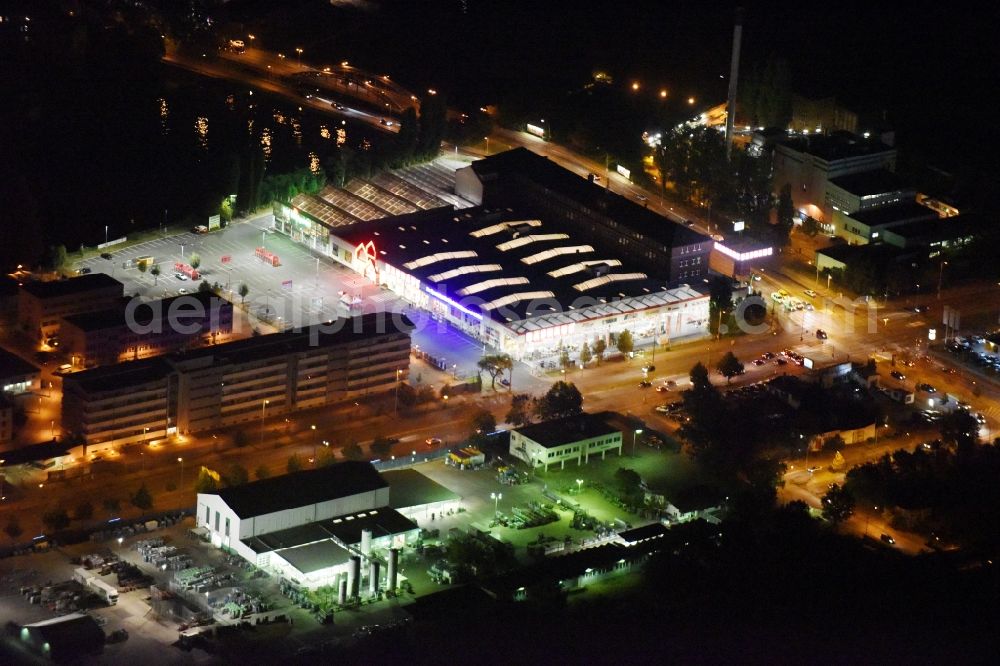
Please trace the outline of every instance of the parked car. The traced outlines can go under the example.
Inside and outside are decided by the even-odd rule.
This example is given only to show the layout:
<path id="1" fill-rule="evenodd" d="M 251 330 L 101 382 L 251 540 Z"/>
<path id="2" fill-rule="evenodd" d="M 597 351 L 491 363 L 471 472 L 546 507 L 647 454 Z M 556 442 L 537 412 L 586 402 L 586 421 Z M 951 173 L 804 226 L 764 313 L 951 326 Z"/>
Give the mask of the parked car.
<path id="1" fill-rule="evenodd" d="M 642 368 L 643 372 L 652 372 L 656 370 L 656 366 L 654 365 L 647 365 L 649 366 L 645 366 Z"/>
<path id="2" fill-rule="evenodd" d="M 641 388 L 647 388 L 652 386 L 652 382 L 651 382 L 647 380 L 642 380 L 644 381 L 639 382 L 638 387 Z"/>
<path id="3" fill-rule="evenodd" d="M 78 271 L 77 270 L 78 274 L 83 275 L 90 274 L 93 270 L 89 267 L 81 267 Z"/>
<path id="4" fill-rule="evenodd" d="M 175 278 L 181 281 L 186 281 L 189 279 L 184 274 L 180 273 L 175 273 Z"/>
<path id="5" fill-rule="evenodd" d="M 424 441 L 428 448 L 433 448 L 439 446 L 443 441 L 439 438 L 429 438 Z"/>
<path id="6" fill-rule="evenodd" d="M 828 334 L 822 329 L 817 329 L 816 333 L 816 337 L 819 339 L 824 340 L 828 339 Z"/>
<path id="7" fill-rule="evenodd" d="M 898 371 L 891 371 L 890 374 L 891 377 L 899 381 L 904 381 L 907 377 L 902 373 Z"/>
<path id="8" fill-rule="evenodd" d="M 937 389 L 933 386 L 926 383 L 922 383 L 917 385 L 917 389 L 929 393 L 936 393 Z"/>
<path id="9" fill-rule="evenodd" d="M 881 534 L 880 538 L 882 542 L 891 545 L 895 545 L 896 542 L 892 536 L 887 534 Z"/>
<path id="10" fill-rule="evenodd" d="M 107 252 L 105 252 L 100 254 L 100 257 L 106 260 L 111 260 L 112 258 L 112 254 Z"/>
<path id="11" fill-rule="evenodd" d="M 814 298 L 817 296 L 817 292 L 814 292 L 816 291 L 810 289 L 806 289 L 804 292 L 808 297 Z"/>
<path id="12" fill-rule="evenodd" d="M 204 234 L 208 232 L 208 228 L 203 225 L 199 225 L 192 228 L 192 233 L 199 234 Z"/>

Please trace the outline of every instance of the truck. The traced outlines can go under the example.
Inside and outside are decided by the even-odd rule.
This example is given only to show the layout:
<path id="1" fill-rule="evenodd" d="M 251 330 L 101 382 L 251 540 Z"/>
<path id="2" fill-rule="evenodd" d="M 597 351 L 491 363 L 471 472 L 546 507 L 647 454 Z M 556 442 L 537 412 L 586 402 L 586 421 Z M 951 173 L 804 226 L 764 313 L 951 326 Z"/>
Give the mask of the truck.
<path id="1" fill-rule="evenodd" d="M 82 568 L 76 568 L 74 571 L 73 579 L 89 591 L 95 594 L 103 600 L 109 606 L 117 604 L 119 595 L 118 588 L 102 580 L 92 571 Z"/>

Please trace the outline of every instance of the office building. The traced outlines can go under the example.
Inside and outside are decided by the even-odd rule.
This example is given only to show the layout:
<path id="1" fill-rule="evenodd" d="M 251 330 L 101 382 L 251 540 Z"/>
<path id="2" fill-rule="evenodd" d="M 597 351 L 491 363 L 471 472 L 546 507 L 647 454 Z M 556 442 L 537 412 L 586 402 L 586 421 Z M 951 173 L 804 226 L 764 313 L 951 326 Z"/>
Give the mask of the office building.
<path id="1" fill-rule="evenodd" d="M 193 433 L 295 411 L 352 400 L 371 394 L 387 392 L 408 375 L 411 323 L 407 318 L 373 314 L 286 332 L 246 339 L 170 355 L 91 369 L 64 376 L 63 430 L 81 437 L 90 451 L 178 434 Z"/>
<path id="2" fill-rule="evenodd" d="M 231 339 L 233 327 L 233 308 L 231 303 L 209 292 L 200 292 L 144 303 L 136 299 L 109 309 L 70 315 L 63 318 L 60 336 L 60 349 L 71 356 L 74 367 L 90 367 L 140 359 L 186 349 L 227 342 Z"/>
<path id="3" fill-rule="evenodd" d="M 62 319 L 66 316 L 109 309 L 119 304 L 124 295 L 124 284 L 107 275 L 102 273 L 93 273 L 73 278 L 46 282 L 38 281 L 24 282 L 18 295 L 18 321 L 23 330 L 44 343 L 58 335 Z"/>
<path id="4" fill-rule="evenodd" d="M 590 457 L 599 455 L 602 461 L 608 452 L 615 452 L 620 456 L 622 452 L 622 432 L 611 426 L 595 415 L 582 414 L 520 427 L 512 430 L 509 453 L 534 467 L 542 467 L 547 471 L 550 465 L 557 464 L 564 470 L 566 461 L 572 461 L 579 465 L 588 463 Z"/>
<path id="5" fill-rule="evenodd" d="M 40 369 L 5 349 L 0 348 L 0 394 L 16 395 L 34 390 L 40 387 Z"/>

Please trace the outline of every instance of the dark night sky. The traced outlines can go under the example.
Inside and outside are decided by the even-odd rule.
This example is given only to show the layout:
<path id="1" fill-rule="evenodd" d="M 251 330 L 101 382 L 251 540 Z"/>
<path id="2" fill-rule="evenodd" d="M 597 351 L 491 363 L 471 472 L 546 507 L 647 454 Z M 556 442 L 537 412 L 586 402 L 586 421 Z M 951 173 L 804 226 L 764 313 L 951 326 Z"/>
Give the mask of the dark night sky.
<path id="1" fill-rule="evenodd" d="M 306 48 L 335 57 L 352 52 L 371 65 L 397 72 L 400 79 L 418 85 L 433 85 L 466 95 L 469 106 L 490 99 L 492 90 L 518 88 L 526 78 L 570 86 L 600 66 L 623 80 L 635 77 L 678 92 L 722 101 L 730 54 L 733 8 L 740 3 L 746 8 L 743 56 L 744 71 L 772 53 L 790 61 L 796 90 L 816 95 L 833 94 L 865 117 L 887 117 L 904 144 L 919 135 L 919 148 L 949 166 L 959 159 L 988 162 L 987 147 L 997 138 L 984 100 L 999 81 L 994 29 L 999 23 L 1000 11 L 983 3 L 951 2 L 684 2 L 679 1 L 589 2 L 558 0 L 440 0 L 420 3 L 409 0 L 366 0 L 367 10 L 331 8 L 327 0 L 303 0 L 281 5 L 290 27 L 299 11 L 323 7 L 329 20 L 315 21 Z M 246 6 L 261 8 L 260 0 L 248 0 Z"/>

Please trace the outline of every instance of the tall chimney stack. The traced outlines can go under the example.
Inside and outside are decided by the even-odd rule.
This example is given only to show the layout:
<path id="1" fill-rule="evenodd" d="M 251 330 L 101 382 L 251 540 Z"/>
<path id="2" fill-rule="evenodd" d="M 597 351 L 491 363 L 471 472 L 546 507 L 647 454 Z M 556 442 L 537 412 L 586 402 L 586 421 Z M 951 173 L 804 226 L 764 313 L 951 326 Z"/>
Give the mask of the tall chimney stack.
<path id="1" fill-rule="evenodd" d="M 736 108 L 737 92 L 743 16 L 743 8 L 736 8 L 731 61 L 731 67 L 728 91 L 726 127 L 726 149 L 727 159 L 731 159 Z"/>

